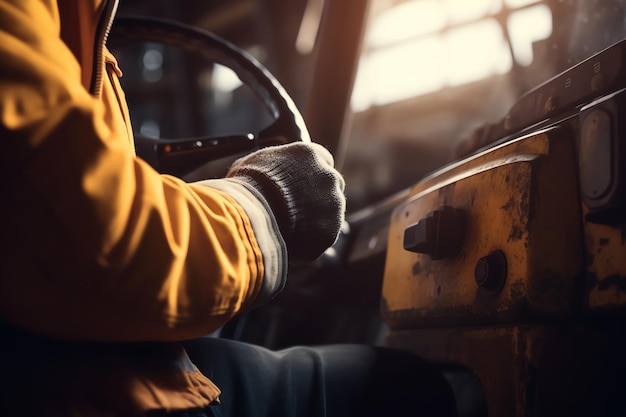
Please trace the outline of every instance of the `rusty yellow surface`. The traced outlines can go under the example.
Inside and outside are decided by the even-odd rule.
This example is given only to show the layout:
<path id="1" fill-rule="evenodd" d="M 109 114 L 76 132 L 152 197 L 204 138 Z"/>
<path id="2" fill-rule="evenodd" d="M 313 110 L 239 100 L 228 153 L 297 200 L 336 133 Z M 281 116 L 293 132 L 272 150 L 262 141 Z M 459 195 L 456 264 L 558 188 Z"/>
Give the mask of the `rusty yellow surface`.
<path id="1" fill-rule="evenodd" d="M 599 329 L 569 322 L 562 324 L 481 326 L 469 326 L 393 331 L 387 336 L 386 345 L 411 351 L 431 361 L 456 365 L 474 375 L 478 380 L 489 416 L 527 417 L 532 416 L 575 416 L 588 415 L 589 406 L 597 406 L 598 384 L 615 365 L 616 361 L 612 355 L 621 350 L 611 347 L 614 341 Z"/>
<path id="2" fill-rule="evenodd" d="M 419 325 L 431 325 L 450 320 L 455 323 L 503 321 L 531 316 L 565 316 L 580 308 L 584 284 L 581 219 L 572 142 L 567 130 L 555 128 L 518 139 L 456 163 L 427 177 L 413 188 L 409 197 L 394 210 L 391 221 L 383 287 L 383 315 L 392 328 Z M 443 205 L 465 210 L 469 216 L 462 247 L 457 255 L 449 259 L 431 260 L 428 255 L 410 252 L 403 248 L 404 230 Z M 476 261 L 495 250 L 502 250 L 507 256 L 508 272 L 504 287 L 497 295 L 477 286 L 473 275 Z"/>
<path id="3" fill-rule="evenodd" d="M 624 235 L 626 231 L 622 228 L 586 222 L 585 225 L 586 245 L 588 264 L 588 304 L 590 309 L 607 309 L 626 306 L 626 244 Z"/>

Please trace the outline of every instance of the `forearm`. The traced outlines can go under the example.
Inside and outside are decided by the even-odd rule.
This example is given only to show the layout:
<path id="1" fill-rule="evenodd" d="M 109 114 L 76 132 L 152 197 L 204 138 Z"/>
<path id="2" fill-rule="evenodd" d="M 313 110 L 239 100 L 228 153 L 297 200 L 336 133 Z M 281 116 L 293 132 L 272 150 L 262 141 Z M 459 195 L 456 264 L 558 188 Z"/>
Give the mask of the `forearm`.
<path id="1" fill-rule="evenodd" d="M 29 330 L 63 338 L 114 340 L 175 340 L 196 337 L 214 330 L 237 312 L 256 300 L 265 272 L 250 227 L 237 205 L 213 191 L 201 189 L 185 198 L 174 198 L 172 194 L 186 194 L 174 185 L 166 183 L 163 198 L 169 193 L 167 213 L 157 204 L 150 211 L 145 200 L 140 207 L 121 210 L 129 215 L 126 219 L 117 218 L 121 226 L 116 235 L 103 219 L 102 229 L 85 214 L 56 212 L 50 205 L 42 204 L 41 196 L 19 182 L 10 195 L 13 207 L 2 208 L 2 255 L 3 273 L 0 282 L 0 306 L 3 317 L 12 323 Z M 145 199 L 148 193 L 137 193 L 136 200 Z"/>

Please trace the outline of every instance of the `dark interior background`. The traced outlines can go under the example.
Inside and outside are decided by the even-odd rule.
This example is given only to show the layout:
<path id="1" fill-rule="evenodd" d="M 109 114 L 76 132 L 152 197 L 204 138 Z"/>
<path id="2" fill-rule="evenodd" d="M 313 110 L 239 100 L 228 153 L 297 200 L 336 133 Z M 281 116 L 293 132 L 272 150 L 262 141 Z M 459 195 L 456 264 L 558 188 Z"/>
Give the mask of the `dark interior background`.
<path id="1" fill-rule="evenodd" d="M 362 42 L 371 21 L 381 10 L 407 2 L 400 0 L 188 0 L 177 2 L 169 0 L 121 0 L 117 16 L 136 15 L 173 19 L 213 32 L 252 54 L 272 72 L 292 97 L 305 117 L 313 138 L 333 151 L 347 181 L 349 211 L 354 212 L 408 187 L 427 173 L 458 157 L 464 149 L 464 142 L 478 127 L 499 121 L 522 93 L 597 52 L 622 39 L 626 33 L 624 0 L 565 0 L 521 1 L 522 6 L 503 0 L 498 10 L 490 16 L 500 24 L 506 40 L 508 19 L 514 11 L 542 3 L 550 7 L 552 27 L 549 37 L 533 42 L 533 62 L 523 66 L 513 60 L 509 71 L 455 87 L 445 87 L 433 92 L 356 112 L 351 111 L 350 99 L 360 57 L 369 48 Z M 146 69 L 146 62 L 150 62 L 149 45 L 115 50 L 125 75 L 123 80 L 131 106 L 133 123 L 136 131 L 154 132 L 155 122 L 160 137 L 180 137 L 209 134 L 222 134 L 257 129 L 272 121 L 254 97 L 241 88 L 224 95 L 206 83 L 206 64 L 194 63 L 192 58 L 182 59 L 178 51 L 163 50 L 162 66 L 156 69 L 162 73 L 156 80 L 154 70 Z M 309 36 L 315 42 L 306 53 L 297 50 L 298 34 L 306 16 L 312 16 L 317 32 Z M 449 24 L 437 33 L 442 36 L 456 27 Z M 176 76 L 176 69 L 185 65 L 185 76 Z M 421 77 L 419 71 L 411 76 Z"/>

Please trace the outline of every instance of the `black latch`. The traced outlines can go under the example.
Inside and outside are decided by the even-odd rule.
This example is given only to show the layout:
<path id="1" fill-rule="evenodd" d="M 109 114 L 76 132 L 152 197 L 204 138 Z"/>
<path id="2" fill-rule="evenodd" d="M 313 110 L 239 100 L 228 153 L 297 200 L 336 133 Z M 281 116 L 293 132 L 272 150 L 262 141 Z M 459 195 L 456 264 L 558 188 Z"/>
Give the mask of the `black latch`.
<path id="1" fill-rule="evenodd" d="M 467 220 L 467 216 L 465 211 L 461 209 L 457 209 L 450 206 L 443 206 L 438 209 L 430 213 L 424 218 L 417 223 L 408 227 L 404 233 L 404 249 L 412 252 L 428 254 L 433 260 L 447 258 L 455 256 L 459 251 L 463 243 L 465 237 Z"/>

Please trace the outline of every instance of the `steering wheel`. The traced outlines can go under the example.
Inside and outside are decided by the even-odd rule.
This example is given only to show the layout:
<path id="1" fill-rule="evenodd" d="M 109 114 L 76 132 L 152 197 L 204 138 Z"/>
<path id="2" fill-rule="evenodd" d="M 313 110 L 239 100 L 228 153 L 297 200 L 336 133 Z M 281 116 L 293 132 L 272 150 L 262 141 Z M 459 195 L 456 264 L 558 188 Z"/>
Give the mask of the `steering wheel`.
<path id="1" fill-rule="evenodd" d="M 302 116 L 291 98 L 275 77 L 257 60 L 245 51 L 210 32 L 181 23 L 163 19 L 132 17 L 118 17 L 114 22 L 109 36 L 109 40 L 136 40 L 163 43 L 196 53 L 213 63 L 225 66 L 234 72 L 239 78 L 263 103 L 274 120 L 270 125 L 256 132 L 226 136 L 166 139 L 152 138 L 135 134 L 135 143 L 137 154 L 160 172 L 178 176 L 182 176 L 210 161 L 251 151 L 264 147 L 298 141 L 311 142 L 310 137 Z"/>

